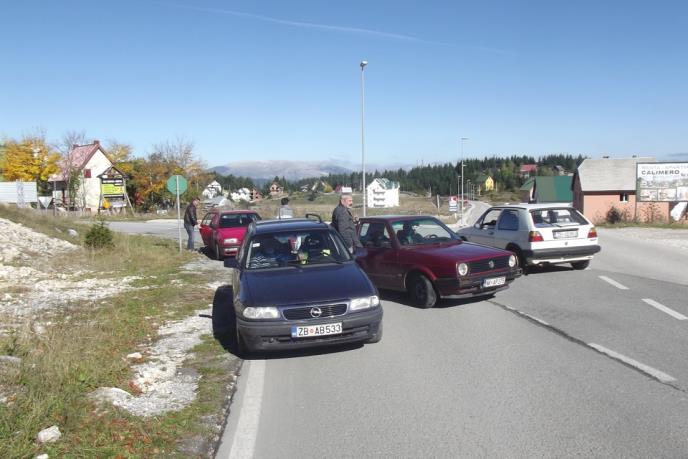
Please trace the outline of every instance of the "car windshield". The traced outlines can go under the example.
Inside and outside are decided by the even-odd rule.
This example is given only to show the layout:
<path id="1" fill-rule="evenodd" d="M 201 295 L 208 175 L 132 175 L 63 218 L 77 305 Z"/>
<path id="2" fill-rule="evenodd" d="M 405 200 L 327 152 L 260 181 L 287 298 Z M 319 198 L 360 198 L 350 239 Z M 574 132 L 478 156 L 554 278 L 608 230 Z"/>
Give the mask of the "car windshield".
<path id="1" fill-rule="evenodd" d="M 250 269 L 261 269 L 285 266 L 303 266 L 333 263 L 340 263 L 352 260 L 351 255 L 338 235 L 331 231 L 319 229 L 317 230 L 309 230 L 255 235 L 247 246 L 246 267 Z"/>
<path id="2" fill-rule="evenodd" d="M 532 210 L 530 212 L 533 222 L 536 228 L 567 226 L 576 226 L 587 223 L 584 217 L 576 210 L 572 208 L 567 208 L 547 208 Z"/>
<path id="3" fill-rule="evenodd" d="M 258 219 L 256 214 L 248 213 L 243 214 L 221 214 L 219 222 L 219 228 L 225 228 L 242 227 L 247 226 L 253 221 Z"/>
<path id="4" fill-rule="evenodd" d="M 425 218 L 397 221 L 392 223 L 393 230 L 398 240 L 401 245 L 424 245 L 450 241 L 459 239 L 458 237 L 439 221 L 433 218 Z"/>

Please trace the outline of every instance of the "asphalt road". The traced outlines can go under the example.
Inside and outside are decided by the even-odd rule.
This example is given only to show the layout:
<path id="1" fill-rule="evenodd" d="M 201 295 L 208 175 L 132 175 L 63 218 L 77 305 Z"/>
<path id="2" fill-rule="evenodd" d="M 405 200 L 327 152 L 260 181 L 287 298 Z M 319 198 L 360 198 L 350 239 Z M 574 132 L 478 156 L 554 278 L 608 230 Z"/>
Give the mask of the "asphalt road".
<path id="1" fill-rule="evenodd" d="M 511 288 L 488 301 L 471 302 L 447 301 L 432 310 L 420 310 L 404 304 L 402 296 L 385 296 L 385 337 L 379 344 L 312 353 L 288 355 L 245 362 L 218 457 L 600 457 L 686 457 L 688 450 L 688 340 L 686 333 L 688 310 L 688 286 L 684 251 L 666 250 L 658 243 L 654 250 L 662 255 L 660 274 L 624 261 L 633 257 L 630 245 L 612 239 L 617 235 L 601 233 L 603 251 L 586 271 L 574 271 L 566 267 L 539 270 L 516 281 Z"/>
<path id="2" fill-rule="evenodd" d="M 379 344 L 282 355 L 245 362 L 217 457 L 601 457 L 686 457 L 688 453 L 688 336 L 688 272 L 685 268 L 688 250 L 649 236 L 632 239 L 615 230 L 600 230 L 602 251 L 584 272 L 563 267 L 538 270 L 517 280 L 510 289 L 487 301 L 445 301 L 431 311 L 412 308 L 401 296 L 388 294 L 383 297 L 385 336 Z"/>

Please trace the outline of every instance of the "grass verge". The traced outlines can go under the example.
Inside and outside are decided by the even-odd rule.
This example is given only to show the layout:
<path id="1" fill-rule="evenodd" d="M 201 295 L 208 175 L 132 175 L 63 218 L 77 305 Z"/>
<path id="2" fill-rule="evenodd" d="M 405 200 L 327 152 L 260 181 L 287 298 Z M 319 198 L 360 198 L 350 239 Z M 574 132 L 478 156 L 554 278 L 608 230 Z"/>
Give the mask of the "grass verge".
<path id="1" fill-rule="evenodd" d="M 180 267 L 195 256 L 178 252 L 175 241 L 115 234 L 115 249 L 99 251 L 79 249 L 63 257 L 46 257 L 40 261 L 55 272 L 87 271 L 89 276 L 114 278 L 137 275 L 136 290 L 116 295 L 96 304 L 92 301 L 73 302 L 44 315 L 31 317 L 13 332 L 0 337 L 0 354 L 21 358 L 17 366 L 0 365 L 0 395 L 6 396 L 5 403 L 0 403 L 0 457 L 33 457 L 46 452 L 52 457 L 206 457 L 217 435 L 217 425 L 222 422 L 233 370 L 239 361 L 229 354 L 209 335 L 193 351 L 193 357 L 184 363 L 185 369 L 202 375 L 195 402 L 180 411 L 149 418 L 136 417 L 114 407 L 96 407 L 87 395 L 99 387 L 116 387 L 135 393 L 130 384 L 132 372 L 126 355 L 157 339 L 157 327 L 166 321 L 184 318 L 212 303 L 214 292 L 204 285 L 208 280 L 200 274 L 180 272 Z M 0 216 L 53 236 L 79 243 L 67 235 L 66 229 L 75 228 L 78 222 L 33 212 L 0 207 Z M 55 443 L 40 445 L 36 443 L 36 433 L 57 424 L 63 436 Z M 44 333 L 35 333 L 36 321 L 47 325 Z"/>

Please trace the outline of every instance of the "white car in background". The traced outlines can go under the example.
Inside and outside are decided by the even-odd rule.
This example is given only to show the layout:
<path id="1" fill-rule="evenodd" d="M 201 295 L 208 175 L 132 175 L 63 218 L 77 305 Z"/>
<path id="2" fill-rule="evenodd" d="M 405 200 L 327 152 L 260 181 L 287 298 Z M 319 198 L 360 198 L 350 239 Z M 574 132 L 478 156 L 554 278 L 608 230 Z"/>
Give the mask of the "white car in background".
<path id="1" fill-rule="evenodd" d="M 463 240 L 489 246 L 510 250 L 518 256 L 520 266 L 526 271 L 527 266 L 570 263 L 574 269 L 586 269 L 595 253 L 600 251 L 596 229 L 582 214 L 568 204 L 527 204 L 523 203 L 490 207 L 472 226 L 460 229 L 457 233 Z"/>

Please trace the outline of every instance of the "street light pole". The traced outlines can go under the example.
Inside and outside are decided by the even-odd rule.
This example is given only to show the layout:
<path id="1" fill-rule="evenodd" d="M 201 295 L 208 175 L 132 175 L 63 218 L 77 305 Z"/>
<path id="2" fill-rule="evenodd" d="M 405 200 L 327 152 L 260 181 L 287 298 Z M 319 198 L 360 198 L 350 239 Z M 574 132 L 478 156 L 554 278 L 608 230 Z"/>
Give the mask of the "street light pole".
<path id="1" fill-rule="evenodd" d="M 360 61 L 361 73 L 361 139 L 362 161 L 362 184 L 363 206 L 363 217 L 367 216 L 366 215 L 367 200 L 366 180 L 365 155 L 365 88 L 364 69 L 368 63 L 366 60 Z"/>
<path id="2" fill-rule="evenodd" d="M 470 140 L 466 137 L 460 137 L 461 155 L 461 166 L 460 171 L 461 175 L 460 196 L 461 225 L 465 224 L 464 223 L 464 191 L 463 187 L 464 179 L 464 152 L 463 148 L 465 140 Z"/>

